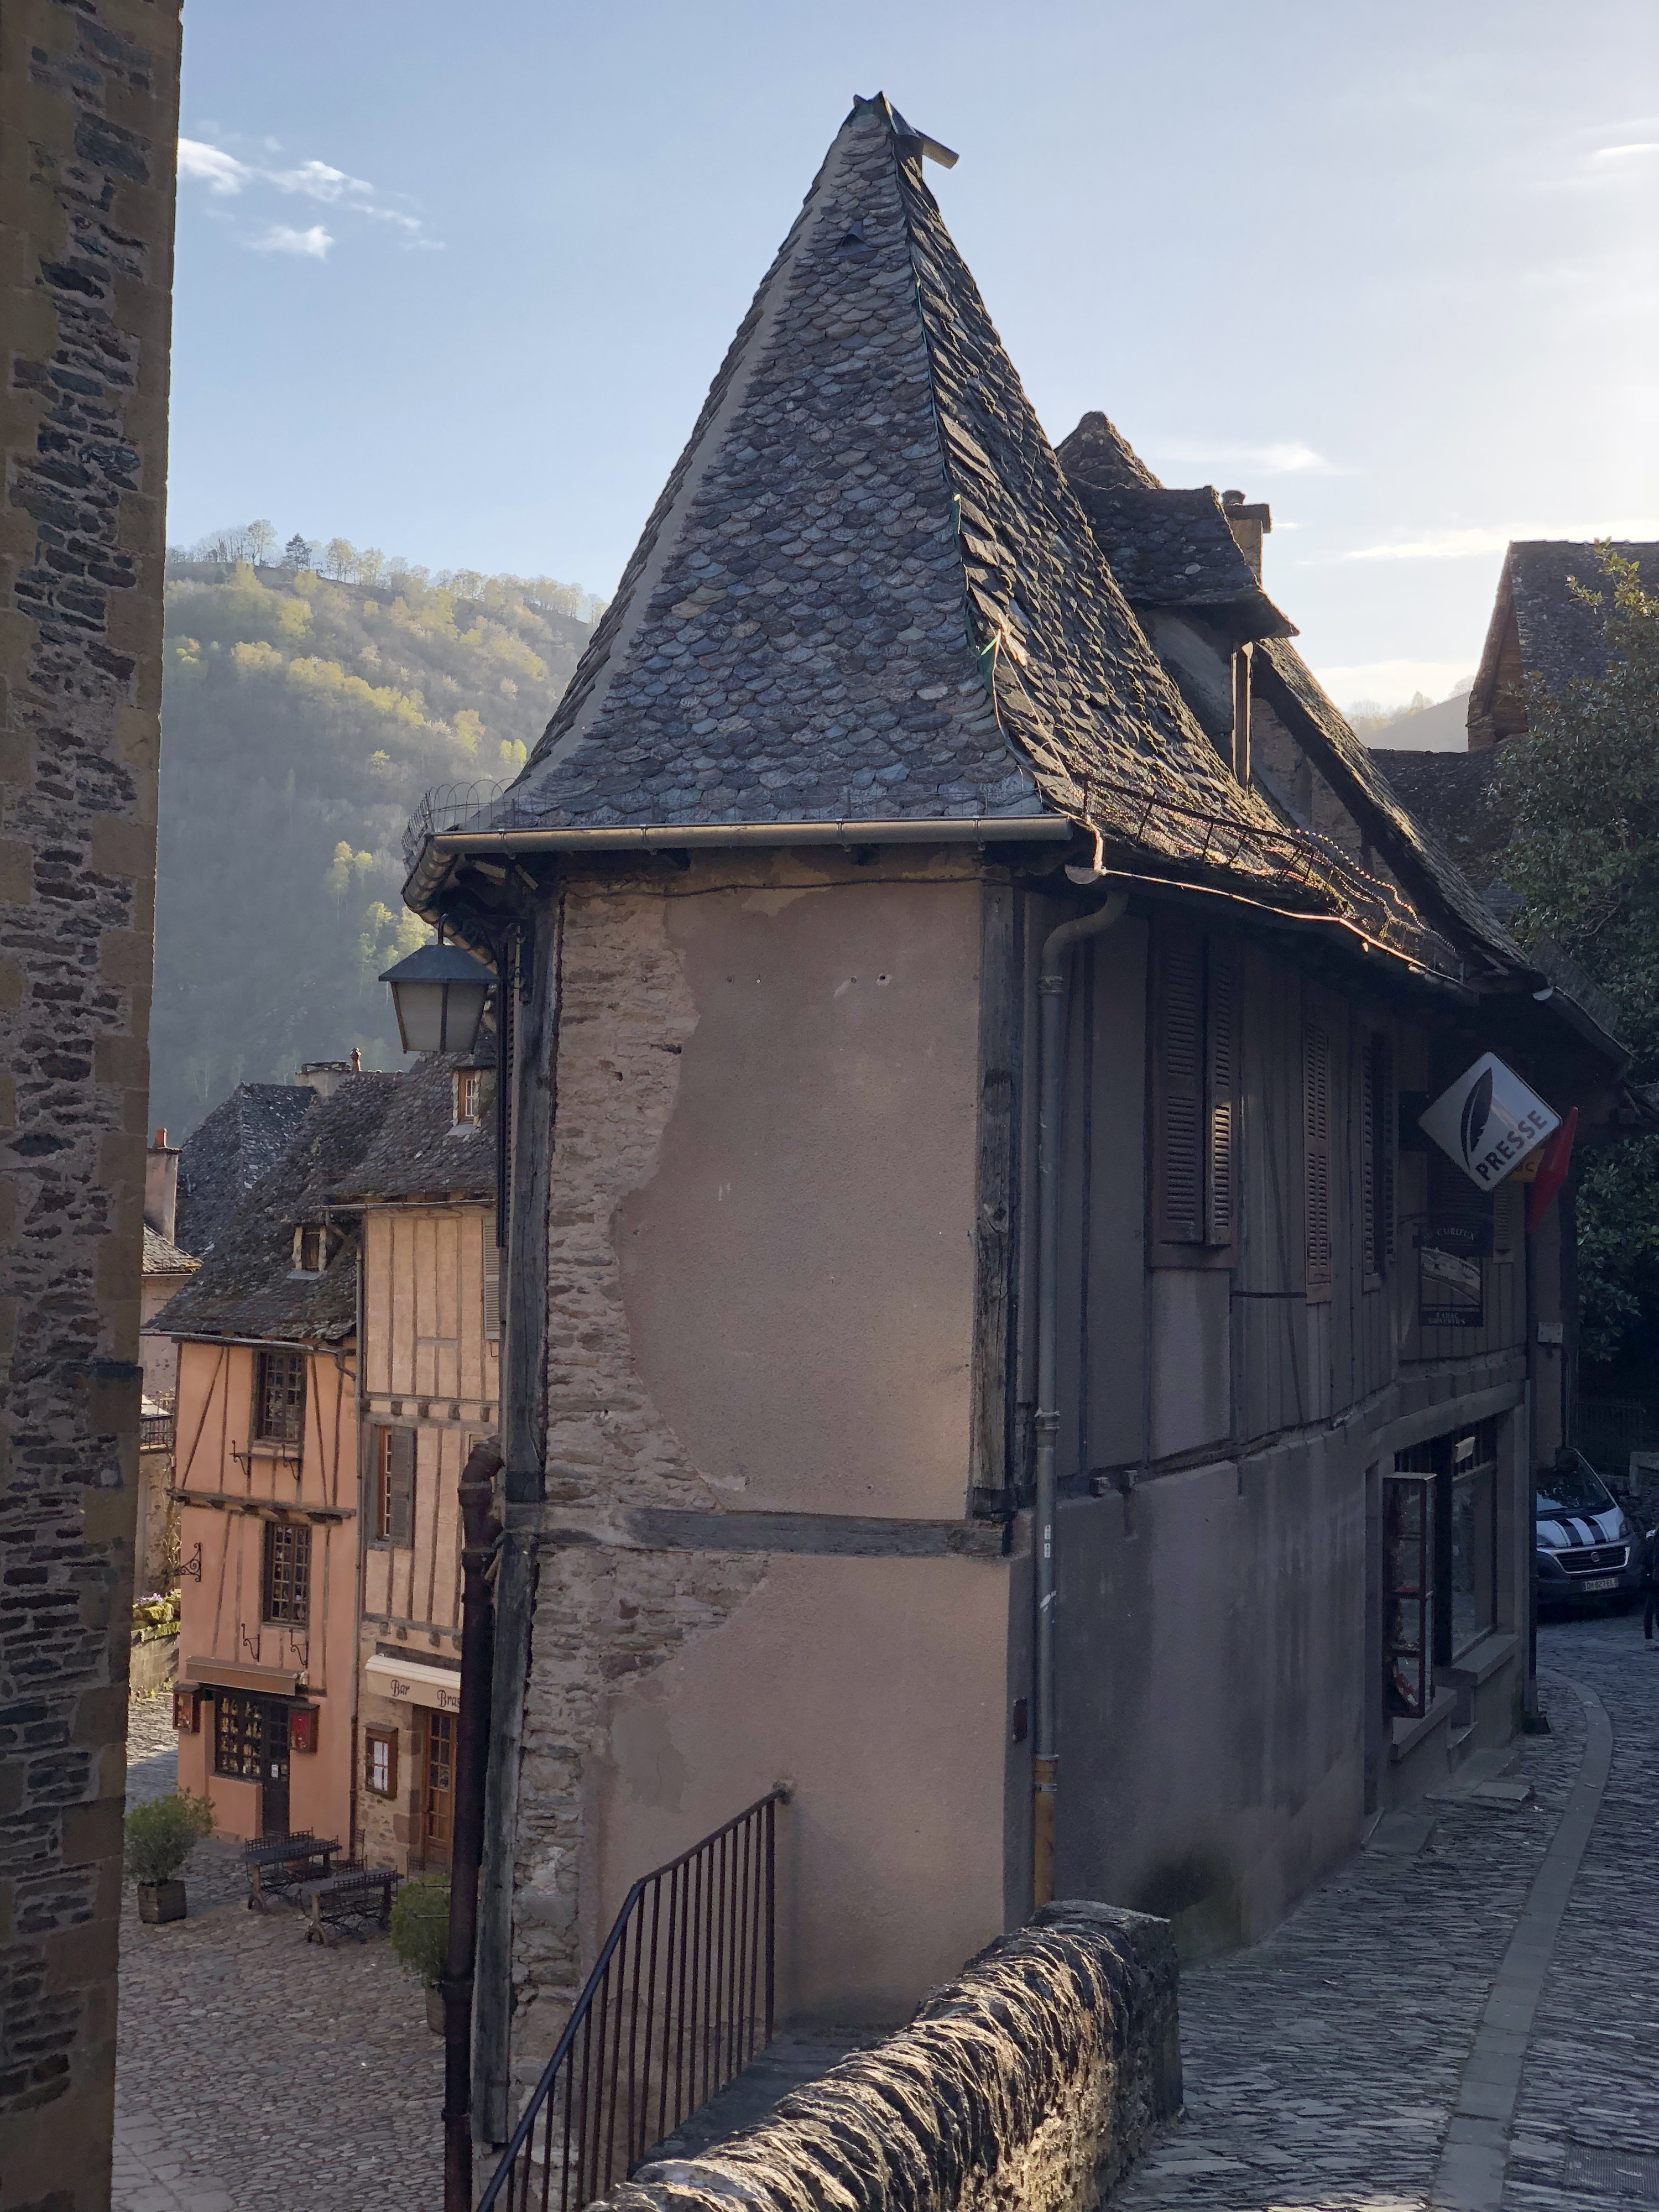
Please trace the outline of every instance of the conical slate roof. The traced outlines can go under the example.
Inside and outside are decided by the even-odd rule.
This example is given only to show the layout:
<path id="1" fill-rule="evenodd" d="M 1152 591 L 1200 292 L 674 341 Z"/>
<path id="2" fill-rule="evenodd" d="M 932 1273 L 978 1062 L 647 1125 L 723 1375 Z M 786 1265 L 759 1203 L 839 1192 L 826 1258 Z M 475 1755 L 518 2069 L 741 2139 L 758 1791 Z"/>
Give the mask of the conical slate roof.
<path id="1" fill-rule="evenodd" d="M 1236 784 L 1169 681 L 1118 590 L 921 175 L 921 143 L 883 97 L 855 102 L 726 356 L 694 430 L 569 688 L 509 799 L 514 819 L 551 828 L 1069 814 L 1140 850 L 1193 858 L 1222 821 L 1234 871 L 1278 872 L 1254 840 L 1280 834 L 1266 805 Z"/>

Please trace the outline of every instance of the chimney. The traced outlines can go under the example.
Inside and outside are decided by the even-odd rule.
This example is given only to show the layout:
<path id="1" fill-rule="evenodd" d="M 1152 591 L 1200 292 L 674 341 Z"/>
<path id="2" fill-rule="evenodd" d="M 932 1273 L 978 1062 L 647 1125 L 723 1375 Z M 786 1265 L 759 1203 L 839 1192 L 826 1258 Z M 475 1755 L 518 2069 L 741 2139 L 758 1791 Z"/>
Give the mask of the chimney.
<path id="1" fill-rule="evenodd" d="M 174 1242 L 179 1150 L 168 1146 L 166 1127 L 156 1127 L 146 1155 L 144 1202 L 144 1224 L 171 1243 Z"/>
<path id="2" fill-rule="evenodd" d="M 1262 539 L 1272 529 L 1270 504 L 1264 502 L 1247 503 L 1242 490 L 1228 489 L 1222 493 L 1223 511 L 1236 544 L 1260 583 L 1262 572 Z"/>
<path id="3" fill-rule="evenodd" d="M 361 1055 L 354 1050 L 352 1060 L 303 1063 L 294 1079 L 295 1087 L 309 1087 L 322 1099 L 329 1098 L 353 1074 L 361 1073 Z"/>

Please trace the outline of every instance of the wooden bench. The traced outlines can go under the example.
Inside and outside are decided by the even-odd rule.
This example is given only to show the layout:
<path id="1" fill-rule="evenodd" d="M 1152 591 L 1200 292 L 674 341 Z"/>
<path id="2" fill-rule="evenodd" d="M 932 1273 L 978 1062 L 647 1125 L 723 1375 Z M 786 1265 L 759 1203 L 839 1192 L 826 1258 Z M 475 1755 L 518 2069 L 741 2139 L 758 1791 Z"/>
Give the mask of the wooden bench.
<path id="1" fill-rule="evenodd" d="M 242 1856 L 249 1882 L 249 1910 L 262 1911 L 278 1902 L 298 1901 L 300 1890 L 308 1882 L 328 1877 L 341 1846 L 337 1839 L 322 1839 L 307 1831 L 283 1835 L 264 1837 L 244 1845 Z"/>
<path id="2" fill-rule="evenodd" d="M 337 1943 L 345 1935 L 362 1941 L 371 1932 L 385 1929 L 388 1924 L 392 1895 L 400 1878 L 393 1869 L 348 1866 L 326 1877 L 305 1882 L 300 1900 L 308 1919 L 306 1940 L 328 1945 Z"/>

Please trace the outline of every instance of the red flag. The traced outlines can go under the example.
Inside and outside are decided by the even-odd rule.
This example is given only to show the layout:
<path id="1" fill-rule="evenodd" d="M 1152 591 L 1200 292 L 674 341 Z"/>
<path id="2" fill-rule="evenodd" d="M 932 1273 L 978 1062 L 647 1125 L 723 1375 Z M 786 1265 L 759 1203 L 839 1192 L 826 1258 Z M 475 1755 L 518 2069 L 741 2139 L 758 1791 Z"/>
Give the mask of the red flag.
<path id="1" fill-rule="evenodd" d="M 1566 1178 L 1577 1127 L 1577 1108 L 1571 1108 L 1565 1120 L 1540 1148 L 1540 1165 L 1529 1189 L 1526 1225 L 1528 1234 L 1534 1232 Z"/>

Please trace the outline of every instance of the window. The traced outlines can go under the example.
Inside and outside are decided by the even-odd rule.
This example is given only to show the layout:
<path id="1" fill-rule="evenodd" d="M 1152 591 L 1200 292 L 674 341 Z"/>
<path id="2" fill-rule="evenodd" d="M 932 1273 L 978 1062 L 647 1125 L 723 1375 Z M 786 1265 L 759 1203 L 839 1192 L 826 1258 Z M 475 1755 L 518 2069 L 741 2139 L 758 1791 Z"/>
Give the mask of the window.
<path id="1" fill-rule="evenodd" d="M 373 1431 L 371 1527 L 374 1541 L 405 1549 L 413 1544 L 415 1437 L 413 1430 L 381 1427 Z"/>
<path id="2" fill-rule="evenodd" d="M 307 1525 L 275 1521 L 264 1523 L 262 1585 L 263 1619 L 267 1624 L 308 1626 L 311 1557 L 311 1530 Z"/>
<path id="3" fill-rule="evenodd" d="M 306 1389 L 306 1354 L 261 1351 L 257 1356 L 253 1436 L 257 1441 L 298 1445 L 303 1442 Z"/>
<path id="4" fill-rule="evenodd" d="M 1433 1547 L 1432 1482 L 1428 1474 L 1399 1464 L 1413 1457 L 1413 1453 L 1397 1455 L 1395 1471 L 1384 1476 L 1382 1486 L 1382 1643 L 1384 1709 L 1407 1719 L 1424 1717 L 1431 1698 Z"/>
<path id="5" fill-rule="evenodd" d="M 454 1078 L 455 1105 L 455 1121 L 458 1125 L 477 1125 L 481 1119 L 483 1102 L 483 1070 L 474 1068 L 458 1071 Z"/>
<path id="6" fill-rule="evenodd" d="M 1235 1234 L 1237 1121 L 1237 996 L 1236 972 L 1230 948 L 1178 926 L 1160 929 L 1157 941 L 1153 988 L 1154 1079 L 1153 1236 L 1158 1243 L 1222 1248 L 1231 1244 Z"/>
<path id="7" fill-rule="evenodd" d="M 423 1712 L 424 1752 L 421 1820 L 421 1846 L 423 1863 L 428 1867 L 448 1867 L 451 1858 L 453 1812 L 455 1716 L 429 1708 Z"/>
<path id="8" fill-rule="evenodd" d="M 1329 1026 L 1317 1012 L 1304 1012 L 1303 1041 L 1304 1209 L 1304 1290 L 1309 1302 L 1323 1302 L 1332 1297 L 1334 1284 L 1332 1209 L 1332 1038 Z"/>
<path id="9" fill-rule="evenodd" d="M 1449 1494 L 1444 1517 L 1447 1537 L 1447 1594 L 1453 1659 L 1496 1626 L 1497 1499 L 1496 1423 L 1490 1420 L 1452 1440 L 1449 1468 L 1440 1479 L 1449 1483 Z"/>
<path id="10" fill-rule="evenodd" d="M 364 1784 L 370 1794 L 390 1798 L 398 1793 L 398 1738 L 396 1729 L 371 1725 L 365 1731 Z"/>
<path id="11" fill-rule="evenodd" d="M 1391 1041 L 1382 1033 L 1374 1033 L 1366 1039 L 1361 1054 L 1361 1233 L 1364 1272 L 1368 1278 L 1380 1279 L 1395 1256 L 1395 1102 Z"/>
<path id="12" fill-rule="evenodd" d="M 295 1230 L 293 1265 L 295 1272 L 310 1274 L 324 1273 L 339 1244 L 338 1232 L 322 1225 L 303 1225 Z"/>
<path id="13" fill-rule="evenodd" d="M 214 1771 L 218 1775 L 255 1782 L 263 1779 L 262 1760 L 266 1724 L 264 1698 L 220 1689 L 214 1697 Z"/>

